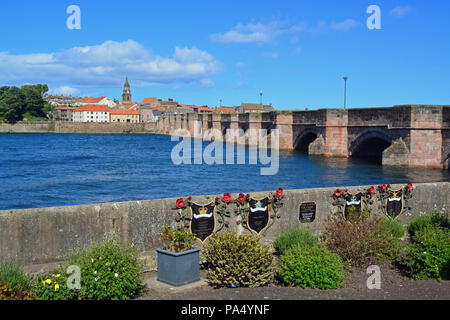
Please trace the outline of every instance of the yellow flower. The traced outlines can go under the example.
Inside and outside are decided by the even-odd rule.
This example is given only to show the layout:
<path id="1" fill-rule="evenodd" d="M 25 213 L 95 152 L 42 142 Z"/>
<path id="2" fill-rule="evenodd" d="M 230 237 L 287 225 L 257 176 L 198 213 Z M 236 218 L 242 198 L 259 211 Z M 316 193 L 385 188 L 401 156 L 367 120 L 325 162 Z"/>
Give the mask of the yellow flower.
<path id="1" fill-rule="evenodd" d="M 56 274 L 52 275 L 54 278 L 58 278 L 62 275 L 60 274 Z"/>
<path id="2" fill-rule="evenodd" d="M 55 286 L 54 290 L 57 291 L 59 290 L 59 284 L 56 283 Z"/>
<path id="3" fill-rule="evenodd" d="M 51 279 L 47 279 L 44 281 L 48 284 L 51 284 L 52 280 Z"/>
<path id="4" fill-rule="evenodd" d="M 47 283 L 44 281 L 42 281 L 42 284 L 45 285 Z"/>

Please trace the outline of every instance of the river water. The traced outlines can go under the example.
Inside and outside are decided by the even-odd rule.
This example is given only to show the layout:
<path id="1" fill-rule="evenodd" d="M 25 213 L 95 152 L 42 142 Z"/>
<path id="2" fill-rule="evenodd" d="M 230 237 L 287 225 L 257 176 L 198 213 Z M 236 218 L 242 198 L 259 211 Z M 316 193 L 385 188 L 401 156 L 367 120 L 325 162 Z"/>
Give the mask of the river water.
<path id="1" fill-rule="evenodd" d="M 246 152 L 245 164 L 237 164 L 237 158 L 231 159 L 232 164 L 185 164 L 177 165 L 173 163 L 171 153 L 179 142 L 171 141 L 171 137 L 159 135 L 87 134 L 0 134 L 0 210 L 11 209 L 45 207 L 107 202 L 139 200 L 195 195 L 266 191 L 275 190 L 279 187 L 286 189 L 363 185 L 377 185 L 381 183 L 431 182 L 450 181 L 450 171 L 446 170 L 383 167 L 377 164 L 357 159 L 311 157 L 299 152 L 280 152 L 278 172 L 273 175 L 261 175 L 261 168 L 267 168 L 271 164 L 262 164 L 259 159 L 256 164 L 250 164 L 248 148 L 236 147 L 235 158 L 240 150 Z M 210 142 L 200 142 L 203 148 L 210 146 Z"/>

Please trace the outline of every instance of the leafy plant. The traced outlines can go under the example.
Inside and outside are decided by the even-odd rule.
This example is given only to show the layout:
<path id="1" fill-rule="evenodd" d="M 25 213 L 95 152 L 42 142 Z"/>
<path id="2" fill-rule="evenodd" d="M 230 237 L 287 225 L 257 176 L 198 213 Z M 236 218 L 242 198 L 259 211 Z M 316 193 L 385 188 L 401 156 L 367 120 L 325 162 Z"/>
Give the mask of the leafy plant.
<path id="1" fill-rule="evenodd" d="M 31 281 L 26 272 L 24 268 L 20 263 L 13 261 L 5 261 L 0 263 L 0 281 L 8 282 L 13 290 L 17 287 L 26 288 L 31 288 Z"/>
<path id="2" fill-rule="evenodd" d="M 340 256 L 346 265 L 356 267 L 362 267 L 369 264 L 376 263 L 381 263 L 384 258 L 392 260 L 398 257 L 401 247 L 400 240 L 384 222 L 381 217 L 375 216 L 365 220 L 359 220 L 352 223 L 346 220 L 340 215 L 332 215 L 326 225 L 324 236 L 324 241 L 329 249 Z"/>
<path id="3" fill-rule="evenodd" d="M 169 226 L 165 226 L 163 231 L 161 233 L 161 240 L 168 242 L 168 246 L 164 249 L 175 253 L 185 251 L 192 249 L 193 243 L 196 237 L 195 234 L 186 231 L 186 230 L 182 229 L 176 230 L 178 229 L 170 228 Z"/>
<path id="4" fill-rule="evenodd" d="M 341 287 L 345 278 L 344 267 L 341 258 L 337 255 L 331 252 L 324 247 L 313 246 L 309 247 L 298 245 L 286 251 L 280 258 L 280 263 L 278 273 L 284 283 L 290 286 L 299 286 L 303 288 L 335 289 Z"/>
<path id="5" fill-rule="evenodd" d="M 411 239 L 411 244 L 407 250 L 407 265 L 410 275 L 415 279 L 450 279 L 450 230 L 446 228 L 436 227 L 428 225 L 415 231 L 414 235 Z"/>
<path id="6" fill-rule="evenodd" d="M 56 269 L 49 273 L 37 275 L 33 285 L 33 290 L 38 297 L 42 300 L 69 300 L 76 299 L 78 294 L 77 290 L 73 289 L 69 289 L 67 286 L 67 277 L 65 271 Z"/>
<path id="7" fill-rule="evenodd" d="M 398 220 L 395 219 L 383 218 L 382 222 L 385 226 L 396 238 L 400 238 L 404 237 L 406 232 L 405 228 L 402 223 Z"/>
<path id="8" fill-rule="evenodd" d="M 143 271 L 143 264 L 140 262 L 137 250 L 129 246 L 124 245 L 116 240 L 112 239 L 101 243 L 94 243 L 87 249 L 75 253 L 68 259 L 68 265 L 76 265 L 80 268 L 81 274 L 81 289 L 78 295 L 83 299 L 112 300 L 126 300 L 131 298 L 139 292 L 143 285 L 142 280 L 140 276 Z"/>
<path id="9" fill-rule="evenodd" d="M 311 230 L 301 227 L 296 227 L 290 229 L 282 234 L 278 235 L 274 242 L 274 247 L 276 251 L 280 254 L 284 253 L 289 249 L 297 245 L 302 246 L 309 247 L 318 246 L 318 239 Z"/>
<path id="10" fill-rule="evenodd" d="M 14 289 L 9 282 L 4 281 L 0 281 L 0 300 L 37 300 L 37 298 L 33 292 L 31 290 L 17 286 Z"/>
<path id="11" fill-rule="evenodd" d="M 412 237 L 418 231 L 430 226 L 446 228 L 450 228 L 450 220 L 448 216 L 445 212 L 437 210 L 432 210 L 414 219 L 408 226 L 408 231 Z"/>
<path id="12" fill-rule="evenodd" d="M 206 263 L 209 281 L 218 286 L 235 286 L 256 287 L 266 285 L 273 278 L 273 256 L 270 245 L 264 245 L 259 242 L 260 237 L 250 234 L 238 235 L 234 232 L 224 232 L 226 233 L 213 234 L 202 249 L 202 253 Z"/>

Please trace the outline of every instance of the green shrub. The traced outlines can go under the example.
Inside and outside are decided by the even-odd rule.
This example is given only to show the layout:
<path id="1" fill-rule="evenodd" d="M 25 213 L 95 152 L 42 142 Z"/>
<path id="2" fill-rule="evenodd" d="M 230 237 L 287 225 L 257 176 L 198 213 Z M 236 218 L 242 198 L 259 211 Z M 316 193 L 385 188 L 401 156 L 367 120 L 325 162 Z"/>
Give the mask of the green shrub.
<path id="1" fill-rule="evenodd" d="M 447 213 L 437 210 L 433 210 L 424 214 L 423 214 L 411 221 L 408 227 L 408 231 L 412 237 L 418 231 L 430 226 L 446 228 L 450 228 L 450 221 L 448 217 Z"/>
<path id="2" fill-rule="evenodd" d="M 446 228 L 434 227 L 429 225 L 416 231 L 411 239 L 411 244 L 407 250 L 407 265 L 410 275 L 415 279 L 450 279 L 450 230 Z"/>
<path id="3" fill-rule="evenodd" d="M 400 238 L 399 239 L 404 237 L 406 233 L 405 227 L 403 225 L 400 221 L 396 219 L 384 218 L 383 221 L 384 225 L 385 223 L 385 228 L 387 228 L 396 238 Z"/>
<path id="4" fill-rule="evenodd" d="M 76 265 L 80 267 L 81 275 L 81 289 L 79 294 L 82 299 L 115 300 L 124 300 L 129 299 L 136 295 L 143 286 L 140 276 L 143 271 L 143 265 L 139 260 L 138 252 L 129 246 L 125 246 L 115 240 L 110 240 L 102 243 L 94 243 L 87 249 L 74 254 L 68 261 L 68 265 Z"/>
<path id="5" fill-rule="evenodd" d="M 165 226 L 163 230 L 160 235 L 161 235 L 161 240 L 168 242 L 168 246 L 164 249 L 176 253 L 190 250 L 196 238 L 195 234 L 186 231 L 186 230 L 182 229 L 176 230 L 178 229 L 170 228 L 169 226 Z"/>
<path id="6" fill-rule="evenodd" d="M 22 265 L 14 261 L 5 261 L 0 264 L 0 281 L 8 282 L 13 290 L 17 287 L 26 288 L 31 288 L 31 281 L 27 274 L 27 273 Z"/>
<path id="7" fill-rule="evenodd" d="M 45 274 L 41 274 L 37 276 L 33 284 L 33 290 L 39 299 L 44 300 L 69 300 L 76 299 L 78 294 L 77 290 L 73 289 L 69 289 L 67 286 L 67 276 L 64 270 L 53 270 L 52 272 Z"/>
<path id="8" fill-rule="evenodd" d="M 335 289 L 342 287 L 345 277 L 343 264 L 340 257 L 323 247 L 313 247 L 295 246 L 289 250 L 280 257 L 280 263 L 278 273 L 284 283 L 290 286 L 299 286 L 303 288 Z"/>
<path id="9" fill-rule="evenodd" d="M 289 230 L 277 236 L 274 243 L 274 247 L 278 254 L 283 254 L 289 249 L 297 245 L 309 247 L 316 246 L 318 245 L 318 239 L 311 230 L 301 227 L 297 227 Z"/>
<path id="10" fill-rule="evenodd" d="M 17 286 L 14 289 L 12 286 L 9 282 L 4 281 L 0 281 L 0 300 L 37 300 L 36 296 L 31 290 Z"/>
<path id="11" fill-rule="evenodd" d="M 333 215 L 326 224 L 324 235 L 324 241 L 329 249 L 340 256 L 346 265 L 356 267 L 363 267 L 375 263 L 382 263 L 384 259 L 394 260 L 399 256 L 401 245 L 400 239 L 396 236 L 379 215 L 364 220 L 362 219 L 352 223 L 346 220 L 340 215 Z"/>
<path id="12" fill-rule="evenodd" d="M 256 287 L 265 285 L 273 278 L 273 256 L 270 245 L 264 245 L 260 244 L 258 236 L 248 234 L 238 235 L 235 232 L 215 233 L 207 241 L 202 250 L 203 256 L 206 262 L 209 281 L 218 286 L 235 286 Z"/>

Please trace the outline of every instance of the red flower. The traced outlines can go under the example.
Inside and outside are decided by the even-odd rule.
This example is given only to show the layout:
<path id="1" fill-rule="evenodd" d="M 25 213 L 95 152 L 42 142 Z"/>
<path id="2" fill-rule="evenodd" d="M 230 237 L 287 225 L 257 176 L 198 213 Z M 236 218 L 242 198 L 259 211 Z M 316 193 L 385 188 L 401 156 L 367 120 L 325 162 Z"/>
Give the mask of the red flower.
<path id="1" fill-rule="evenodd" d="M 337 199 L 338 198 L 341 196 L 341 192 L 340 189 L 336 189 L 334 193 L 334 195 Z"/>
<path id="2" fill-rule="evenodd" d="M 240 193 L 238 199 L 237 197 L 237 201 L 241 204 L 243 204 L 246 198 L 244 194 Z"/>
<path id="3" fill-rule="evenodd" d="M 215 199 L 216 204 L 217 203 L 218 203 L 220 199 L 217 197 Z"/>
<path id="4" fill-rule="evenodd" d="M 411 182 L 407 184 L 407 186 L 408 190 L 412 190 L 413 189 L 413 185 Z"/>
<path id="5" fill-rule="evenodd" d="M 381 187 L 384 192 L 386 189 L 386 185 L 382 184 L 384 185 Z"/>
<path id="6" fill-rule="evenodd" d="M 190 196 L 186 199 L 189 201 L 193 200 L 192 199 L 192 197 Z"/>
<path id="7" fill-rule="evenodd" d="M 228 204 L 231 200 L 232 198 L 230 193 L 225 193 L 223 196 L 222 200 L 226 203 Z"/>
<path id="8" fill-rule="evenodd" d="M 185 205 L 184 200 L 183 198 L 179 198 L 176 202 L 176 207 L 179 208 L 179 209 L 184 207 Z"/>
<path id="9" fill-rule="evenodd" d="M 372 196 L 375 192 L 375 190 L 374 186 L 371 186 L 368 191 L 369 191 L 369 192 Z"/>
<path id="10" fill-rule="evenodd" d="M 283 190 L 280 186 L 276 192 L 276 196 L 279 198 L 281 198 L 283 194 Z"/>
<path id="11" fill-rule="evenodd" d="M 348 189 L 345 189 L 344 192 L 347 193 L 348 191 Z"/>
<path id="12" fill-rule="evenodd" d="M 250 198 L 250 194 L 246 194 L 246 198 L 249 199 Z"/>

